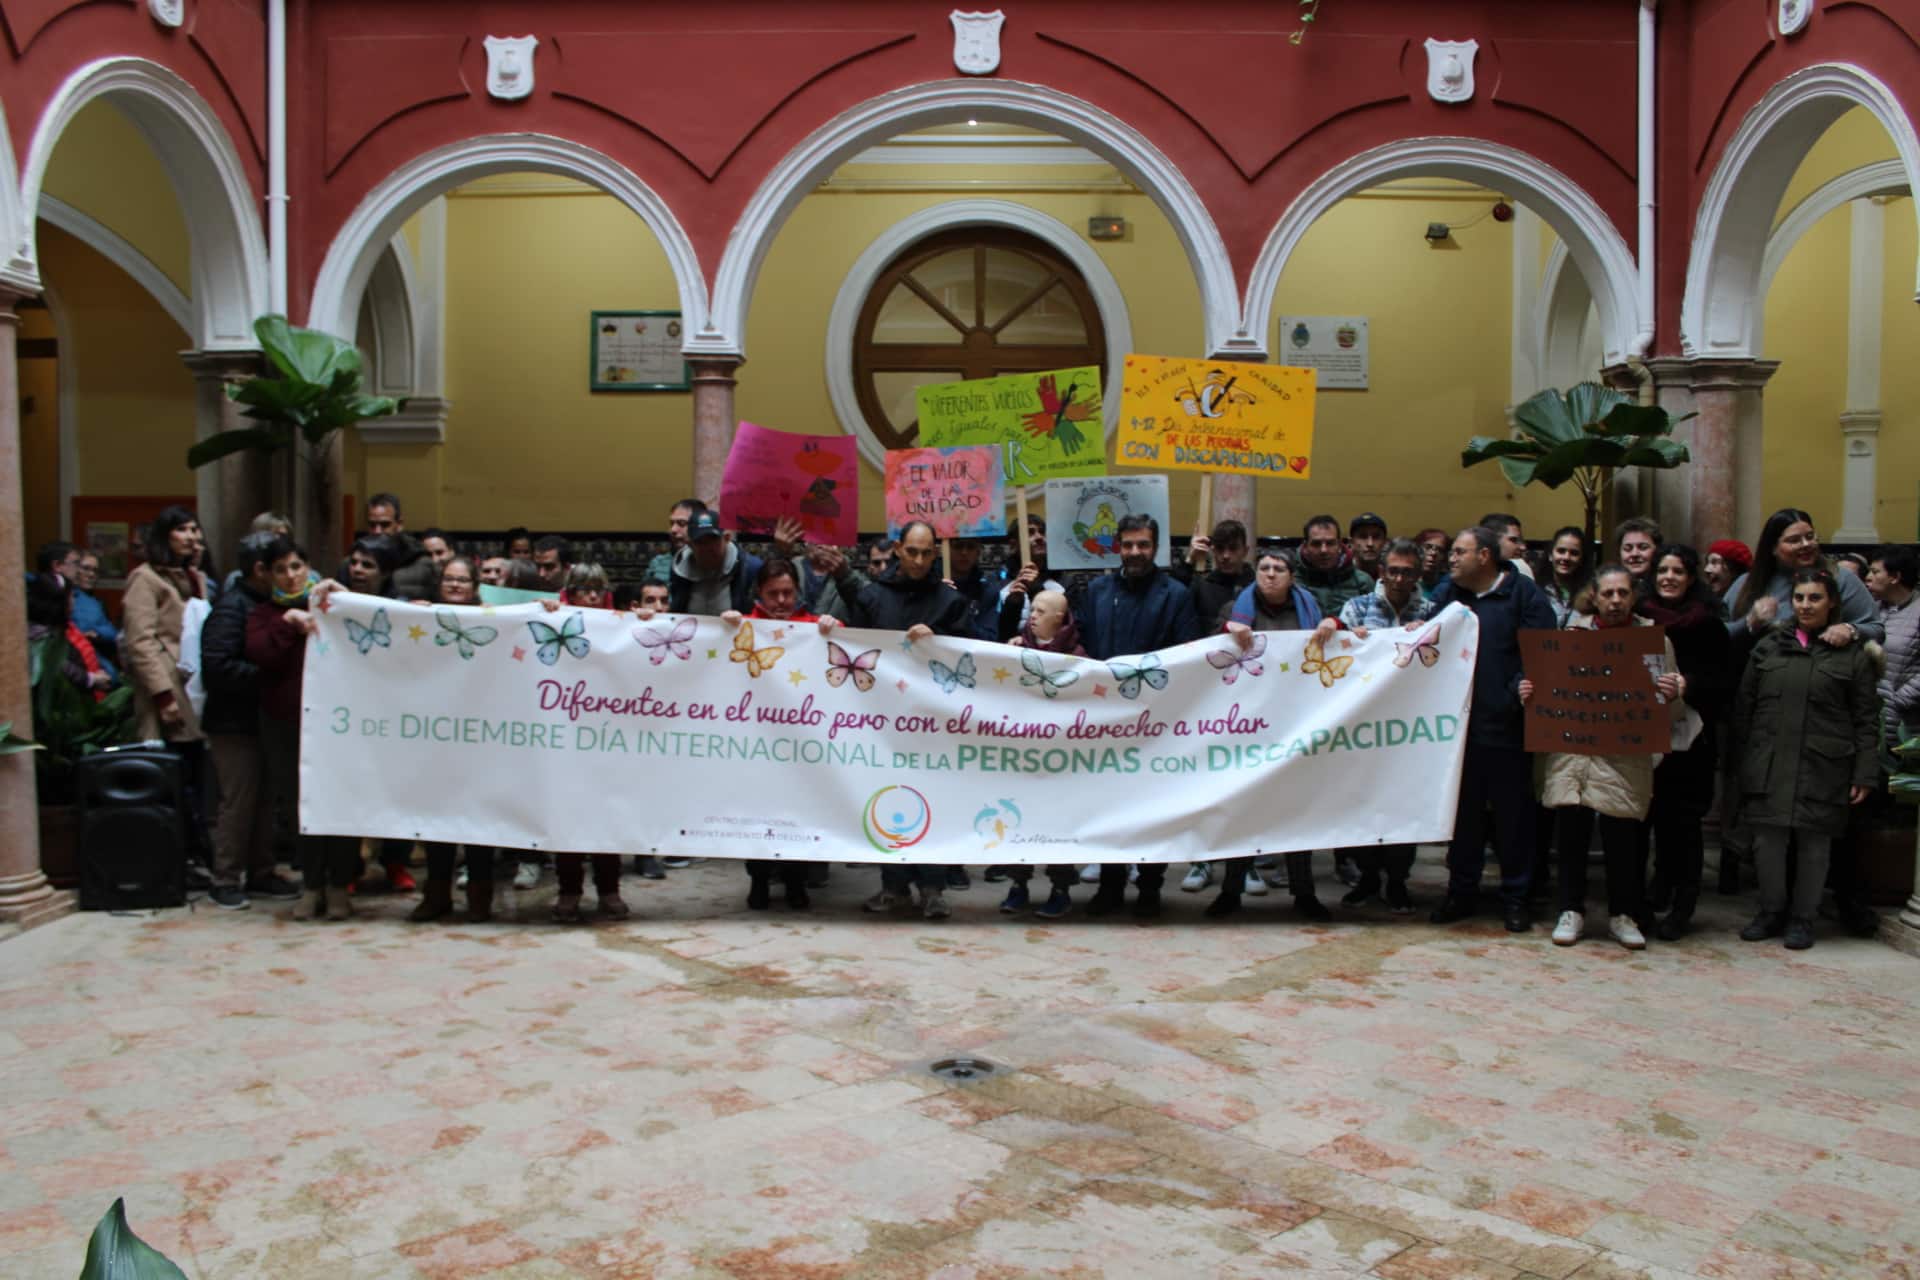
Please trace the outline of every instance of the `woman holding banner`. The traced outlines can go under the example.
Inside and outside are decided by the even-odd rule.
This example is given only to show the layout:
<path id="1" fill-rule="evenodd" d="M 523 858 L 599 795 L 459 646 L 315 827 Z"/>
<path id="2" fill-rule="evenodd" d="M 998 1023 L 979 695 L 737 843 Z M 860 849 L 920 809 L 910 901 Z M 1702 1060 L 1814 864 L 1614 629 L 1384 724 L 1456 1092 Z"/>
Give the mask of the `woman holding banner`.
<path id="1" fill-rule="evenodd" d="M 421 901 L 409 916 L 410 922 L 429 922 L 449 915 L 453 912 L 454 868 L 457 849 L 451 842 L 426 841 L 427 878 Z M 465 889 L 469 924 L 491 920 L 495 856 L 495 849 L 489 846 L 469 845 L 465 847 L 465 868 L 460 884 Z M 478 600 L 479 571 L 473 558 L 457 554 L 442 565 L 437 588 L 438 604 L 476 607 Z M 445 611 L 440 614 L 436 640 L 440 645 L 470 643 L 470 632 L 451 629 L 447 620 L 457 616 Z"/>

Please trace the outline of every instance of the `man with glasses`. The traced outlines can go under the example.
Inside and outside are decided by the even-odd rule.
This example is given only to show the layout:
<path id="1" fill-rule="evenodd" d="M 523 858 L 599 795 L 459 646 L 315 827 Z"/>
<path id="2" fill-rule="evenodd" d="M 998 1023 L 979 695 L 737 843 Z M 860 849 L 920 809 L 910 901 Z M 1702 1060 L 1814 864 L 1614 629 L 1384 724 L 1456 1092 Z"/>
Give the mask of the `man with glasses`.
<path id="1" fill-rule="evenodd" d="M 102 603 L 93 593 L 99 574 L 99 557 L 91 551 L 77 551 L 73 577 L 71 620 L 93 645 L 102 669 L 117 680 L 119 672 L 108 656 L 117 654 L 120 635 Z"/>

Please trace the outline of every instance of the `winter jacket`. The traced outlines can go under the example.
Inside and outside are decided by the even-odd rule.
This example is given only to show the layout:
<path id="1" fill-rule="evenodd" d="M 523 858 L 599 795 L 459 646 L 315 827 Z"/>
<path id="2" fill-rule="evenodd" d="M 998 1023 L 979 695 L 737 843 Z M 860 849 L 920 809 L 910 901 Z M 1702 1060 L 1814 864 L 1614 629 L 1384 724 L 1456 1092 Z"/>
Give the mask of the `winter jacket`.
<path id="1" fill-rule="evenodd" d="M 997 633 L 1001 583 L 989 577 L 977 567 L 967 578 L 954 580 L 955 589 L 968 601 L 969 610 L 967 636 L 993 642 L 998 639 Z"/>
<path id="2" fill-rule="evenodd" d="M 259 675 L 257 667 L 246 658 L 246 628 L 248 613 L 266 599 L 242 581 L 222 592 L 204 625 L 201 638 L 202 680 L 209 694 L 201 721 L 207 733 L 256 735 L 258 731 L 259 699 Z"/>
<path id="3" fill-rule="evenodd" d="M 1790 618 L 1759 639 L 1749 659 L 1733 709 L 1743 819 L 1753 826 L 1795 827 L 1815 834 L 1842 835 L 1847 825 L 1850 785 L 1876 786 L 1879 778 L 1878 749 L 1881 727 L 1878 692 L 1880 646 L 1855 643 L 1837 649 L 1814 637 L 1804 647 Z"/>
<path id="4" fill-rule="evenodd" d="M 1920 594 L 1915 594 L 1902 606 L 1880 605 L 1880 616 L 1885 629 L 1885 670 L 1879 682 L 1878 692 L 1882 700 L 1886 745 L 1890 750 L 1901 742 L 1920 733 Z"/>
<path id="5" fill-rule="evenodd" d="M 1177 561 L 1169 572 L 1174 579 L 1187 587 L 1193 597 L 1197 623 L 1202 632 L 1218 631 L 1220 617 L 1255 579 L 1255 571 L 1251 565 L 1244 565 L 1236 574 L 1225 574 L 1215 570 L 1196 575 L 1189 563 Z"/>
<path id="6" fill-rule="evenodd" d="M 761 560 L 730 543 L 722 567 L 715 573 L 701 573 L 694 565 L 691 544 L 675 555 L 669 589 L 670 612 L 691 613 L 715 616 L 730 609 L 744 613 L 753 607 L 755 582 L 762 566 Z M 716 603 L 715 596 L 719 596 L 718 607 L 708 607 Z"/>
<path id="7" fill-rule="evenodd" d="M 186 677 L 180 670 L 182 628 L 186 603 L 204 594 L 204 579 L 196 570 L 142 563 L 130 574 L 123 600 L 121 663 L 133 688 L 137 738 L 195 741 L 205 737 L 186 692 Z M 163 729 L 158 709 L 170 701 L 178 705 L 183 718 L 179 726 Z"/>
<path id="8" fill-rule="evenodd" d="M 1653 797 L 1655 770 L 1660 761 L 1659 755 L 1590 755 L 1557 752 L 1546 754 L 1542 803 L 1550 808 L 1583 807 L 1605 816 L 1638 821 L 1646 817 Z M 1594 619 L 1578 614 L 1566 629 L 1597 630 Z M 1667 671 L 1679 666 L 1671 640 L 1666 645 Z M 1664 734 L 1668 723 L 1666 716 L 1656 716 L 1655 726 Z M 1651 620 L 1635 617 L 1630 625 L 1653 626 Z"/>
<path id="9" fill-rule="evenodd" d="M 1290 587 L 1287 601 L 1277 608 L 1268 604 L 1253 584 L 1246 587 L 1217 620 L 1214 630 L 1224 630 L 1229 622 L 1237 622 L 1258 631 L 1275 630 L 1312 630 L 1318 627 L 1323 618 L 1314 595 L 1296 584 Z"/>
<path id="10" fill-rule="evenodd" d="M 1437 588 L 1426 608 L 1434 614 L 1456 601 L 1474 612 L 1480 622 L 1467 739 L 1475 745 L 1524 750 L 1524 710 L 1517 691 L 1523 673 L 1517 634 L 1522 630 L 1555 630 L 1553 611 L 1543 592 L 1531 580 L 1507 570 L 1495 586 L 1482 596 L 1464 590 L 1449 578 Z"/>
<path id="11" fill-rule="evenodd" d="M 1353 598 L 1340 610 L 1338 617 L 1341 626 L 1350 630 L 1359 628 L 1384 629 L 1425 619 L 1428 613 L 1427 601 L 1421 592 L 1414 591 L 1404 609 L 1396 611 L 1386 597 L 1384 584 L 1378 584 L 1371 593 Z"/>
<path id="12" fill-rule="evenodd" d="M 278 722 L 298 725 L 300 720 L 306 632 L 285 622 L 286 609 L 270 600 L 261 600 L 248 612 L 245 625 L 245 657 L 257 670 L 259 706 L 263 715 Z"/>
<path id="13" fill-rule="evenodd" d="M 807 607 L 820 616 L 829 616 L 839 619 L 848 617 L 853 608 L 852 602 L 871 580 L 863 571 L 849 567 L 842 578 L 824 577 Z"/>
<path id="14" fill-rule="evenodd" d="M 1337 567 L 1331 571 L 1319 570 L 1303 562 L 1295 576 L 1314 595 L 1322 616 L 1338 617 L 1347 602 L 1372 590 L 1375 586 L 1374 579 L 1352 563 L 1350 556 L 1344 553 Z"/>
<path id="15" fill-rule="evenodd" d="M 1128 580 L 1120 569 L 1101 575 L 1088 588 L 1083 606 L 1075 612 L 1082 629 L 1082 642 L 1090 656 L 1102 660 L 1175 646 L 1197 638 L 1200 633 L 1189 591 L 1157 568 L 1140 580 Z"/>
<path id="16" fill-rule="evenodd" d="M 1694 603 L 1676 613 L 1655 596 L 1639 605 L 1639 613 L 1666 628 L 1666 636 L 1686 685 L 1685 703 L 1701 717 L 1703 727 L 1688 749 L 1669 754 L 1656 769 L 1655 792 L 1664 796 L 1672 788 L 1673 796 L 1703 813 L 1712 801 L 1722 726 L 1728 716 L 1739 673 L 1725 622 L 1713 605 Z"/>
<path id="17" fill-rule="evenodd" d="M 922 623 L 941 636 L 976 638 L 971 628 L 971 606 L 960 593 L 930 573 L 919 579 L 905 578 L 897 565 L 880 578 L 873 579 L 848 602 L 852 606 L 844 620 L 856 626 L 878 629 L 904 631 Z"/>
<path id="18" fill-rule="evenodd" d="M 96 654 L 109 674 L 117 675 L 117 669 L 107 658 L 118 649 L 121 631 L 113 624 L 102 602 L 90 592 L 76 587 L 72 593 L 72 607 L 71 618 L 82 633 L 92 638 L 95 643 Z"/>
<path id="19" fill-rule="evenodd" d="M 1875 602 L 1862 581 L 1852 574 L 1832 571 L 1840 588 L 1840 607 L 1835 620 L 1853 625 L 1860 641 L 1885 642 L 1885 631 Z M 1791 620 L 1791 574 L 1776 570 L 1768 582 L 1764 594 L 1775 599 L 1779 606 L 1777 618 Z M 1730 613 L 1729 632 L 1738 647 L 1758 642 L 1761 637 L 1749 634 L 1744 615 L 1735 616 Z M 1725 596 L 1730 611 L 1736 607 L 1750 575 L 1743 574 L 1731 583 Z"/>

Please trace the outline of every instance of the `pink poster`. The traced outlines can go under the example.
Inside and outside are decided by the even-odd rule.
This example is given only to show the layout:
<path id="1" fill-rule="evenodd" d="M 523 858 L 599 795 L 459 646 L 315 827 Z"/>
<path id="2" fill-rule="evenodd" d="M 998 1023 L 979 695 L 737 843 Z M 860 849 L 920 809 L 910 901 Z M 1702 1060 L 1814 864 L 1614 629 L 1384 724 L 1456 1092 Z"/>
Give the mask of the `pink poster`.
<path id="1" fill-rule="evenodd" d="M 900 529 L 910 521 L 923 520 L 934 526 L 936 536 L 966 538 L 1004 535 L 1006 528 L 1005 477 L 998 444 L 953 447 L 894 450 L 886 453 L 885 476 L 888 535 L 897 538 Z"/>
<path id="2" fill-rule="evenodd" d="M 755 536 L 771 536 L 777 519 L 790 515 L 800 521 L 810 543 L 848 548 L 858 541 L 857 448 L 852 437 L 821 437 L 784 432 L 741 421 L 738 426 L 727 460 L 719 498 L 722 525 Z"/>

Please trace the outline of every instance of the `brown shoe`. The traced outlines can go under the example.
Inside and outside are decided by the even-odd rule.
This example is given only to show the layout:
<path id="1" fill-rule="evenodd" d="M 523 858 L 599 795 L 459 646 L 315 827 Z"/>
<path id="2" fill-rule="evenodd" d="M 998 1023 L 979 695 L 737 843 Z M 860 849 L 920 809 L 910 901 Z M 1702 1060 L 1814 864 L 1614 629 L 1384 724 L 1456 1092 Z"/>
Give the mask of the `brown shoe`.
<path id="1" fill-rule="evenodd" d="M 467 918 L 470 923 L 483 923 L 492 920 L 491 908 L 493 892 L 492 881 L 476 882 L 470 879 L 466 888 L 467 908 Z"/>
<path id="2" fill-rule="evenodd" d="M 453 907 L 451 883 L 443 878 L 429 878 L 423 892 L 422 899 L 409 915 L 408 919 L 415 923 L 430 922 L 451 914 Z"/>

